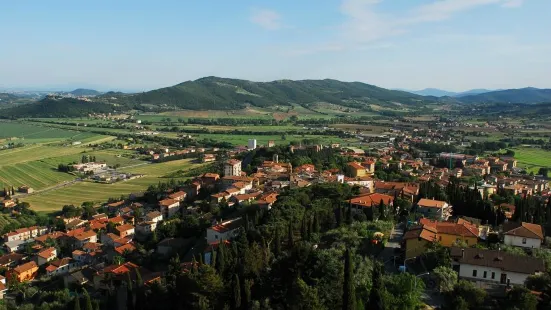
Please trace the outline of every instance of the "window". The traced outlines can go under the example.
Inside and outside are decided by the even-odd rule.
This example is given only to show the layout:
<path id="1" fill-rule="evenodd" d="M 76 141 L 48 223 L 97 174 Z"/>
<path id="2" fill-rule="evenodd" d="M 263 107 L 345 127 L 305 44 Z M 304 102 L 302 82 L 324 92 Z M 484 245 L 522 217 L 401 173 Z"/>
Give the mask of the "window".
<path id="1" fill-rule="evenodd" d="M 527 239 L 525 238 L 522 239 L 522 244 L 526 244 L 527 243 Z"/>
<path id="2" fill-rule="evenodd" d="M 483 278 L 487 278 L 487 271 L 484 271 L 483 274 Z"/>
<path id="3" fill-rule="evenodd" d="M 473 270 L 472 275 L 473 277 L 477 277 L 477 270 Z"/>
<path id="4" fill-rule="evenodd" d="M 495 272 L 492 272 L 491 279 L 495 279 Z"/>
<path id="5" fill-rule="evenodd" d="M 218 235 L 215 235 L 215 239 L 218 239 Z"/>

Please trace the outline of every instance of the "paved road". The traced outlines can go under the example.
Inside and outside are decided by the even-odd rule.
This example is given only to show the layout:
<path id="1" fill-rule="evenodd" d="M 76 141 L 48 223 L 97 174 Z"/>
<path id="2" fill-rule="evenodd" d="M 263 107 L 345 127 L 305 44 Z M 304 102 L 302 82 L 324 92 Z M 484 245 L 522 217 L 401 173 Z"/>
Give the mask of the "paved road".
<path id="1" fill-rule="evenodd" d="M 389 239 L 386 246 L 383 250 L 378 256 L 385 262 L 385 268 L 387 272 L 398 272 L 397 267 L 394 266 L 395 259 L 393 257 L 397 255 L 396 250 L 400 248 L 400 243 L 402 239 L 403 235 L 403 227 L 402 223 L 397 223 L 394 227 L 391 232 Z M 402 265 L 398 262 L 396 262 L 396 266 Z"/>

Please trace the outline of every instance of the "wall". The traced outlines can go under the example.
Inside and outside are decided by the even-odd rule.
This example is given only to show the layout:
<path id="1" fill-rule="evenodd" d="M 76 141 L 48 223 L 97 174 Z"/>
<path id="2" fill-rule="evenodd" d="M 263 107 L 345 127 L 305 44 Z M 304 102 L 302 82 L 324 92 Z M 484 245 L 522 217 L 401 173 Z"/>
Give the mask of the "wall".
<path id="1" fill-rule="evenodd" d="M 454 235 L 450 235 L 439 233 L 438 236 L 439 241 L 438 242 L 442 245 L 446 247 L 451 247 L 457 240 L 458 239 L 465 242 L 470 246 L 477 244 L 479 238 L 475 237 L 467 237 Z M 440 241 L 440 237 L 442 238 Z"/>
<path id="2" fill-rule="evenodd" d="M 523 244 L 522 239 L 523 241 L 523 237 L 507 235 L 505 235 L 504 238 L 504 244 L 509 245 L 527 248 L 540 248 L 541 244 L 541 239 L 526 238 L 526 244 Z"/>
<path id="3" fill-rule="evenodd" d="M 429 242 L 423 239 L 419 240 L 419 238 L 413 238 L 415 239 L 410 239 L 406 240 L 406 250 L 405 254 L 406 258 L 410 258 L 418 256 L 422 254 L 426 251 Z"/>
<path id="4" fill-rule="evenodd" d="M 477 266 L 466 264 L 461 264 L 460 269 L 459 276 L 470 280 L 483 281 L 488 281 L 496 283 L 500 283 L 501 275 L 504 272 L 511 281 L 511 284 L 523 285 L 525 280 L 530 274 L 525 274 L 513 272 L 503 271 L 501 269 L 481 266 Z M 477 270 L 477 276 L 473 278 L 472 274 L 473 270 Z M 492 272 L 495 272 L 495 279 L 491 279 Z M 487 277 L 483 278 L 484 271 L 488 272 L 487 273 Z"/>

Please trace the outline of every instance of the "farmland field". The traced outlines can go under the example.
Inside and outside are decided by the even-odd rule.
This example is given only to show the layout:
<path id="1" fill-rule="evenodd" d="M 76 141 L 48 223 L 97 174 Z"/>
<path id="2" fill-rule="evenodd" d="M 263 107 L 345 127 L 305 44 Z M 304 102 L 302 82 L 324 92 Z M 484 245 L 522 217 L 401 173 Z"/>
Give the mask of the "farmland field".
<path id="1" fill-rule="evenodd" d="M 111 198 L 117 198 L 124 195 L 145 190 L 149 185 L 158 183 L 160 181 L 167 181 L 162 176 L 171 172 L 194 167 L 199 165 L 188 159 L 155 164 L 150 164 L 121 170 L 134 173 L 147 175 L 143 177 L 128 181 L 111 184 L 107 184 L 88 182 L 79 182 L 63 187 L 40 193 L 22 198 L 19 200 L 31 203 L 31 209 L 41 212 L 51 212 L 59 210 L 65 205 L 70 204 L 79 205 L 86 201 L 104 202 Z"/>
<path id="2" fill-rule="evenodd" d="M 544 150 L 539 148 L 528 148 L 517 148 L 513 149 L 515 152 L 515 157 L 518 161 L 518 166 L 521 167 L 526 168 L 528 172 L 532 172 L 537 173 L 540 167 L 551 167 L 551 151 Z"/>
<path id="3" fill-rule="evenodd" d="M 36 190 L 41 189 L 60 183 L 74 179 L 74 176 L 56 171 L 55 168 L 47 163 L 40 161 L 32 161 L 30 162 L 21 163 L 5 166 L 0 166 L 0 188 L 11 186 L 19 187 L 18 186 L 26 185 L 31 187 Z"/>
<path id="4" fill-rule="evenodd" d="M 77 141 L 81 139 L 87 139 L 95 134 L 85 133 L 77 131 L 61 129 L 29 124 L 12 122 L 0 122 L 0 141 L 8 141 L 17 143 L 21 142 L 26 144 L 33 143 L 42 143 L 69 140 Z"/>

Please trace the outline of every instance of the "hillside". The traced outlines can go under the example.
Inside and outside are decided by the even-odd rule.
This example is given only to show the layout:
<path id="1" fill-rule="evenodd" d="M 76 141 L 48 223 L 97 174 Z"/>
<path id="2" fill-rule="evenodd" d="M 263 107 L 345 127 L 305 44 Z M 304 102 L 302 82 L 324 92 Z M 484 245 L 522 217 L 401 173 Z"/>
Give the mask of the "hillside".
<path id="1" fill-rule="evenodd" d="M 422 90 L 416 91 L 408 91 L 411 93 L 423 96 L 447 97 L 457 97 L 457 98 L 466 96 L 480 94 L 494 91 L 495 90 L 481 89 L 474 89 L 462 92 L 454 92 L 433 88 L 427 88 Z"/>
<path id="2" fill-rule="evenodd" d="M 436 97 L 425 97 L 401 91 L 390 90 L 358 82 L 344 82 L 333 80 L 301 80 L 297 81 L 283 80 L 268 82 L 254 82 L 243 80 L 212 77 L 207 77 L 193 81 L 189 81 L 173 86 L 142 93 L 129 95 L 122 95 L 110 93 L 99 97 L 108 102 L 115 102 L 122 104 L 143 105 L 170 108 L 180 108 L 200 110 L 207 109 L 229 110 L 241 108 L 247 105 L 265 107 L 295 103 L 305 105 L 312 103 L 324 102 L 344 106 L 361 108 L 370 103 L 383 105 L 388 103 L 415 104 L 426 102 L 436 102 Z"/>
<path id="3" fill-rule="evenodd" d="M 41 100 L 31 104 L 22 105 L 2 110 L 0 117 L 7 118 L 34 117 L 76 117 L 86 115 L 90 113 L 110 113 L 115 111 L 115 107 L 109 104 L 96 102 L 84 101 L 72 98 L 61 98 L 53 96 L 48 96 Z"/>
<path id="4" fill-rule="evenodd" d="M 546 102 L 551 102 L 551 89 L 523 88 L 521 89 L 513 89 L 489 92 L 487 93 L 466 96 L 459 98 L 460 101 L 466 103 L 519 103 L 528 104 Z"/>
<path id="5" fill-rule="evenodd" d="M 101 92 L 95 90 L 89 89 L 84 89 L 80 88 L 72 91 L 69 93 L 75 96 L 96 96 L 102 94 Z"/>

